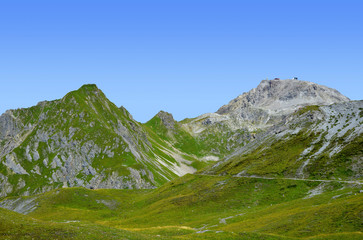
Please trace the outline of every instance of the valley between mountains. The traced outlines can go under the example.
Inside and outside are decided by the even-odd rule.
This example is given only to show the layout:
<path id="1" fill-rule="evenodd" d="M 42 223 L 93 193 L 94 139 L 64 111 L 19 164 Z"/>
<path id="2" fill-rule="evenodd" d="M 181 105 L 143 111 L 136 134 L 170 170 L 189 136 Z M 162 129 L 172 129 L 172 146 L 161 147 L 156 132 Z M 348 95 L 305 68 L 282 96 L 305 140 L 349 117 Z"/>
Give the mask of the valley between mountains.
<path id="1" fill-rule="evenodd" d="M 126 109 L 110 102 L 102 91 L 94 84 L 85 85 L 57 100 L 41 102 L 31 108 L 8 110 L 0 116 L 0 239 L 277 239 L 350 239 L 363 239 L 363 100 L 352 101 L 334 89 L 310 82 L 293 79 L 280 80 L 264 80 L 255 88 L 235 98 L 214 113 L 207 113 L 197 117 L 176 121 L 170 113 L 161 111 L 146 123 L 137 122 Z"/>

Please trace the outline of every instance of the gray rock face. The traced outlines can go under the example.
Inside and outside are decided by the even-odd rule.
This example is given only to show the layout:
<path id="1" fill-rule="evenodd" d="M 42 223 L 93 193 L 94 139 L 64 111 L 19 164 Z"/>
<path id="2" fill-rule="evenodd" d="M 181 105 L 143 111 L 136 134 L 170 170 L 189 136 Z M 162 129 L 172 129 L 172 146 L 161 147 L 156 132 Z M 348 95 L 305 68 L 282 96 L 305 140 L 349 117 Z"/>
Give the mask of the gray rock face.
<path id="1" fill-rule="evenodd" d="M 17 121 L 16 117 L 14 116 L 12 111 L 10 110 L 8 110 L 0 116 L 0 140 L 4 140 L 6 138 L 13 137 L 17 135 L 21 130 L 22 129 L 21 122 Z"/>
<path id="2" fill-rule="evenodd" d="M 4 208 L 23 214 L 27 214 L 33 211 L 37 208 L 38 204 L 36 201 L 36 197 L 33 197 L 25 199 L 20 198 L 12 199 L 5 199 L 4 201 L 0 202 L 0 207 Z"/>
<path id="3" fill-rule="evenodd" d="M 255 88 L 250 91 L 239 96 L 228 104 L 221 107 L 217 112 L 219 114 L 229 114 L 244 108 L 253 107 L 272 111 L 273 112 L 292 112 L 298 107 L 309 105 L 329 105 L 334 103 L 350 101 L 349 99 L 334 89 L 330 88 L 310 82 L 297 80 L 287 79 L 289 80 L 264 80 Z"/>
<path id="4" fill-rule="evenodd" d="M 266 129 L 281 121 L 284 117 L 302 107 L 310 105 L 329 105 L 335 103 L 346 102 L 350 100 L 335 89 L 305 81 L 289 79 L 287 80 L 264 80 L 255 88 L 248 92 L 243 94 L 232 100 L 228 104 L 223 106 L 215 113 L 204 114 L 189 122 L 184 124 L 185 128 L 194 135 L 198 135 L 211 126 L 218 124 L 224 125 L 232 131 L 245 128 L 250 131 L 255 131 L 259 129 Z"/>
<path id="5" fill-rule="evenodd" d="M 28 174 L 24 168 L 18 163 L 16 162 L 14 154 L 10 154 L 6 156 L 6 158 L 5 162 L 2 163 L 15 173 L 18 174 Z"/>
<path id="6" fill-rule="evenodd" d="M 270 122 L 275 122 L 281 120 L 283 115 L 284 116 L 291 113 L 304 106 L 311 105 L 329 105 L 334 103 L 345 102 L 349 101 L 349 99 L 334 89 L 330 88 L 310 82 L 290 79 L 286 80 L 264 80 L 255 88 L 250 91 L 239 96 L 220 108 L 216 113 L 223 115 L 230 115 L 239 122 L 246 121 L 254 124 L 258 123 L 267 124 Z"/>
<path id="7" fill-rule="evenodd" d="M 310 105 L 329 105 L 335 103 L 346 102 L 350 100 L 335 89 L 330 88 L 310 82 L 291 79 L 285 80 L 264 80 L 255 88 L 243 94 L 232 100 L 226 105 L 222 106 L 216 113 L 206 114 L 198 117 L 185 125 L 186 129 L 197 135 L 201 133 L 206 129 L 205 125 L 222 124 L 233 131 L 244 128 L 250 131 L 254 131 L 262 129 L 266 129 L 278 123 L 290 114 L 302 107 Z"/>
<path id="8" fill-rule="evenodd" d="M 165 125 L 167 129 L 174 130 L 175 128 L 175 121 L 172 115 L 172 114 L 162 111 L 160 111 L 157 115 L 161 120 L 164 125 Z"/>

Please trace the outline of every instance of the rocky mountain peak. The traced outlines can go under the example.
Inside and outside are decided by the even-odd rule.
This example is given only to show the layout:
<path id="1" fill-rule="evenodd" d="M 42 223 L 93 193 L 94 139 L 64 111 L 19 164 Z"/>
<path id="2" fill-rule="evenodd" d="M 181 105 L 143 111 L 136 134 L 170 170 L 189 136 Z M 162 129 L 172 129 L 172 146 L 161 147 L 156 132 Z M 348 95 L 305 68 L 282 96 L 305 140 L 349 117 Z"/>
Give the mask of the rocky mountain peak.
<path id="1" fill-rule="evenodd" d="M 334 89 L 310 82 L 293 79 L 281 80 L 278 79 L 274 80 L 264 80 L 255 88 L 238 96 L 238 97 L 232 100 L 226 105 L 222 106 L 215 114 L 203 115 L 185 124 L 187 129 L 192 129 L 192 134 L 201 134 L 207 128 L 201 123 L 212 123 L 213 126 L 220 128 L 219 125 L 227 129 L 234 131 L 237 129 L 244 129 L 250 131 L 254 131 L 268 128 L 279 122 L 292 113 L 303 107 L 311 105 L 329 105 L 335 103 L 349 102 L 349 99 Z"/>
<path id="2" fill-rule="evenodd" d="M 159 117 L 165 127 L 169 129 L 175 129 L 175 121 L 172 114 L 169 113 L 164 111 L 161 111 L 155 116 Z"/>
<path id="3" fill-rule="evenodd" d="M 308 105 L 331 105 L 329 104 L 349 101 L 349 99 L 334 89 L 307 81 L 303 81 L 295 79 L 289 79 L 285 80 L 263 80 L 257 87 L 246 93 L 244 93 L 231 101 L 226 105 L 222 106 L 217 112 L 219 114 L 229 114 L 242 109 L 253 108 L 257 108 L 265 110 L 269 112 L 286 114 L 284 113 L 294 112 L 297 108 Z"/>

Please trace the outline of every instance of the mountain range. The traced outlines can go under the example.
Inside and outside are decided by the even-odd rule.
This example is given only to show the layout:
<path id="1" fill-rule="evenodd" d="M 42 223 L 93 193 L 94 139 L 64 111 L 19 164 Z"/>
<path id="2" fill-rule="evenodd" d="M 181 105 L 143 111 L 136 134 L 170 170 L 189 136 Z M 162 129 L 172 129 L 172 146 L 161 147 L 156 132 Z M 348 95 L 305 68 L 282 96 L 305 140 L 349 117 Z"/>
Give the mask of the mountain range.
<path id="1" fill-rule="evenodd" d="M 319 228 L 310 229 L 309 221 L 328 222 L 339 219 L 341 225 L 333 226 L 326 224 L 327 239 L 357 239 L 361 237 L 363 209 L 359 203 L 362 199 L 363 163 L 363 101 L 352 101 L 334 89 L 313 83 L 294 79 L 280 80 L 264 80 L 255 88 L 238 96 L 213 113 L 207 113 L 197 117 L 176 121 L 170 113 L 161 111 L 146 123 L 137 122 L 127 110 L 112 103 L 96 85 L 89 84 L 67 94 L 62 99 L 41 102 L 30 108 L 10 110 L 0 115 L 0 206 L 45 221 L 88 221 L 94 224 L 104 220 L 104 226 L 131 231 L 117 234 L 121 237 L 133 239 L 153 239 L 156 235 L 170 239 L 180 235 L 186 239 L 239 239 L 244 236 L 248 239 L 285 239 L 305 237 L 315 237 L 319 240 Z M 297 215 L 321 209 L 337 211 L 334 219 L 310 216 L 304 221 Z M 84 209 L 95 209 L 97 217 L 86 220 Z M 291 218 L 301 223 L 301 231 L 294 231 Z M 257 224 L 252 214 L 260 214 L 261 228 L 251 226 Z M 288 213 L 295 204 L 300 207 L 296 216 Z M 78 230 L 65 228 L 79 238 L 85 238 Z M 144 219 L 159 218 L 153 223 L 146 223 Z M 70 207 L 81 215 L 77 218 L 72 214 Z M 348 218 L 344 212 L 352 212 L 354 219 Z M 281 216 L 274 218 L 275 211 L 281 211 Z M 220 238 L 208 233 L 223 233 Z M 194 209 L 201 218 L 194 216 Z M 86 200 L 78 198 L 87 195 Z M 138 229 L 144 229 L 140 236 Z M 309 209 L 300 210 L 309 205 Z M 314 204 L 321 206 L 315 209 Z M 56 200 L 58 195 L 62 201 Z"/>

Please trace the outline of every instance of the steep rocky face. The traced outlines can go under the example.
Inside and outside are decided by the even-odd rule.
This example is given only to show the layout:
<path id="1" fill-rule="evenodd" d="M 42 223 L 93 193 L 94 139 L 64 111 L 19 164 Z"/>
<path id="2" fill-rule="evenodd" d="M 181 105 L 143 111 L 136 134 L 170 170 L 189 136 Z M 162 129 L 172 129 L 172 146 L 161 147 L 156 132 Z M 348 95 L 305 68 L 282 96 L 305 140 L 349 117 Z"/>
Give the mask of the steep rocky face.
<path id="1" fill-rule="evenodd" d="M 0 125 L 1 123 L 0 130 L 0 140 L 4 140 L 6 138 L 13 137 L 18 134 L 19 131 L 22 126 L 17 126 L 22 123 L 15 120 L 17 119 L 13 116 L 12 111 L 9 110 L 0 116 Z"/>
<path id="2" fill-rule="evenodd" d="M 249 176 L 254 175 L 268 177 L 279 177 L 325 179 L 359 180 L 363 178 L 363 101 L 350 101 L 352 102 L 338 103 L 326 106 L 307 106 L 288 116 L 281 122 L 268 129 L 268 130 L 258 135 L 256 140 L 251 142 L 223 160 L 212 166 L 204 172 L 211 174 L 228 174 L 242 176 Z"/>
<path id="3" fill-rule="evenodd" d="M 162 111 L 160 111 L 157 115 L 160 119 L 161 120 L 163 125 L 168 129 L 173 130 L 175 130 L 175 124 L 176 122 L 173 117 L 172 114 Z"/>
<path id="4" fill-rule="evenodd" d="M 153 188 L 182 174 L 194 172 L 192 157 L 185 161 L 183 154 L 163 140 L 145 130 L 143 125 L 135 121 L 125 108 L 118 108 L 106 98 L 104 94 L 94 85 L 84 85 L 79 90 L 71 92 L 59 100 L 40 103 L 36 106 L 26 109 L 9 110 L 0 117 L 0 196 L 5 196 L 11 194 L 20 194 L 25 195 L 38 193 L 59 187 L 83 186 L 90 188 Z"/>
<path id="5" fill-rule="evenodd" d="M 334 103 L 345 102 L 349 101 L 349 99 L 341 94 L 336 90 L 324 86 L 309 82 L 291 79 L 286 80 L 264 80 L 255 88 L 250 91 L 239 96 L 220 108 L 216 113 L 223 115 L 229 115 L 236 119 L 239 123 L 245 121 L 254 124 L 263 124 L 276 123 L 272 120 L 281 120 L 282 116 L 289 114 L 304 106 L 311 105 L 329 105 Z"/>
<path id="6" fill-rule="evenodd" d="M 345 102 L 350 100 L 335 89 L 330 88 L 310 82 L 291 79 L 285 80 L 264 80 L 255 88 L 250 91 L 239 96 L 228 104 L 221 107 L 216 113 L 225 114 L 231 113 L 242 108 L 253 107 L 257 108 L 257 107 L 279 113 L 282 112 L 291 112 L 302 106 L 311 105 L 327 105 L 339 102 Z"/>
<path id="7" fill-rule="evenodd" d="M 205 130 L 205 126 L 217 123 L 225 125 L 233 131 L 237 129 L 245 128 L 252 132 L 261 129 L 265 129 L 279 122 L 286 116 L 302 107 L 310 105 L 329 105 L 335 103 L 346 102 L 350 99 L 341 94 L 336 90 L 310 82 L 290 79 L 286 80 L 264 80 L 255 88 L 248 92 L 243 94 L 232 100 L 228 104 L 221 107 L 216 113 L 203 115 L 185 124 L 186 128 L 197 135 Z"/>

